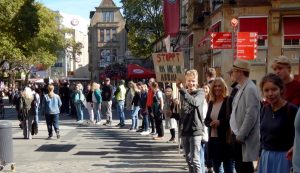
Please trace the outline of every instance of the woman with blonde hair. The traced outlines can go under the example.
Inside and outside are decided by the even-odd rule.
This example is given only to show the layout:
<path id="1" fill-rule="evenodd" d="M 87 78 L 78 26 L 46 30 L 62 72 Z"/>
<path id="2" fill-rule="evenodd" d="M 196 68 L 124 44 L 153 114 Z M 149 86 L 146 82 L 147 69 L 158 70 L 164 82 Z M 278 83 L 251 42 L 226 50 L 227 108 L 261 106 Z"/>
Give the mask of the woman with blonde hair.
<path id="1" fill-rule="evenodd" d="M 96 124 L 98 124 L 99 126 L 101 119 L 101 114 L 100 116 L 101 108 L 102 97 L 101 95 L 100 84 L 99 84 L 95 82 L 93 82 L 92 87 L 93 94 L 92 96 L 93 104 L 93 108 L 94 114 L 96 118 Z M 94 120 L 94 117 L 93 118 Z"/>
<path id="2" fill-rule="evenodd" d="M 209 157 L 213 162 L 213 166 L 215 173 L 223 172 L 222 171 L 221 163 L 223 162 L 224 172 L 227 173 L 233 173 L 233 159 L 231 155 L 232 146 L 229 142 L 228 136 L 229 137 L 226 133 L 230 130 L 229 122 L 230 118 L 231 108 L 230 104 L 228 97 L 228 88 L 225 82 L 222 77 L 217 77 L 211 84 L 210 98 L 210 102 L 209 102 L 207 114 L 205 120 L 205 124 L 208 128 L 208 134 L 209 138 L 208 143 L 208 151 Z"/>
<path id="3" fill-rule="evenodd" d="M 31 133 L 32 123 L 34 119 L 34 115 L 31 111 L 31 104 L 33 100 L 33 94 L 32 90 L 28 87 L 25 87 L 23 91 L 21 92 L 20 103 L 20 108 L 21 112 L 22 122 L 23 133 L 24 139 L 32 139 Z"/>
<path id="4" fill-rule="evenodd" d="M 57 136 L 57 139 L 61 138 L 60 137 L 59 124 L 59 120 L 60 108 L 62 104 L 60 97 L 56 94 L 54 92 L 54 85 L 50 84 L 48 87 L 48 89 L 49 93 L 44 96 L 42 103 L 42 113 L 45 115 L 48 132 L 48 138 L 46 139 L 52 139 L 53 135 L 53 133 L 52 126 L 53 126 Z"/>
<path id="5" fill-rule="evenodd" d="M 76 109 L 77 121 L 79 123 L 83 123 L 83 118 L 84 118 L 83 114 L 83 110 L 82 109 L 83 105 L 85 105 L 86 101 L 86 99 L 82 91 L 83 91 L 83 87 L 81 83 L 77 83 L 75 87 L 74 93 L 73 93 L 72 97 L 72 101 L 74 104 Z"/>

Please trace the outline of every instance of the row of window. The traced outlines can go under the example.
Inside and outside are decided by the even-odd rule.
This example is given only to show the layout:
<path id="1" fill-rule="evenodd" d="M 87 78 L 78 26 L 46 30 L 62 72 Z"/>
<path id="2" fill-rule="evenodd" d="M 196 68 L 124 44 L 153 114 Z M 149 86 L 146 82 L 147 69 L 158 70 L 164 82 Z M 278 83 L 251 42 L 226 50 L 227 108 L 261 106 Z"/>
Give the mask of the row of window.
<path id="1" fill-rule="evenodd" d="M 98 42 L 101 43 L 113 42 L 117 41 L 117 32 L 116 28 L 113 28 L 109 29 L 98 29 Z"/>
<path id="2" fill-rule="evenodd" d="M 114 12 L 110 11 L 104 11 L 106 12 L 102 12 L 102 21 L 105 22 L 114 22 Z"/>

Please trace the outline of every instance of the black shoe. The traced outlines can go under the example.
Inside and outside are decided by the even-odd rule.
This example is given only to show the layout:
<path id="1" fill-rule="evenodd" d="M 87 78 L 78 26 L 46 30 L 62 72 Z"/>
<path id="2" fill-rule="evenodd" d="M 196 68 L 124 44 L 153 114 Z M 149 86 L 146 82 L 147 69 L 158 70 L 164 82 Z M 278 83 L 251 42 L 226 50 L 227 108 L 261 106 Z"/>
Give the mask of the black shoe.
<path id="1" fill-rule="evenodd" d="M 120 127 L 121 125 L 121 123 L 120 123 L 115 126 L 116 127 Z"/>
<path id="2" fill-rule="evenodd" d="M 124 124 L 120 124 L 120 127 L 124 127 L 126 125 Z"/>
<path id="3" fill-rule="evenodd" d="M 135 132 L 143 132 L 143 129 L 140 129 Z"/>

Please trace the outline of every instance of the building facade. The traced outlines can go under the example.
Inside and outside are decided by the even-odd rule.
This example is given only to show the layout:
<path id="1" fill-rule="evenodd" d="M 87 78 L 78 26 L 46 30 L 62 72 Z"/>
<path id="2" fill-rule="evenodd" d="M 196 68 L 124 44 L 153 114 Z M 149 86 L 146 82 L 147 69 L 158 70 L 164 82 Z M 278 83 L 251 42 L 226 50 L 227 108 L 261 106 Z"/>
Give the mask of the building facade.
<path id="1" fill-rule="evenodd" d="M 127 40 L 125 26 L 125 21 L 119 9 L 112 0 L 102 0 L 99 6 L 95 8 L 95 11 L 90 11 L 90 25 L 88 29 L 89 45 L 88 49 L 89 51 L 89 70 L 91 73 L 91 79 L 97 81 L 99 80 L 99 76 L 101 72 L 103 72 L 104 68 L 109 65 L 115 63 L 123 63 L 125 58 L 125 54 L 127 50 Z"/>
<path id="2" fill-rule="evenodd" d="M 73 40 L 77 44 L 81 44 L 80 53 L 76 54 L 72 53 L 72 47 L 69 47 L 62 51 L 58 57 L 56 63 L 51 67 L 49 76 L 53 79 L 80 79 L 89 80 L 90 76 L 90 72 L 88 70 L 89 59 L 88 56 L 88 38 L 86 29 L 87 27 L 87 21 L 79 16 L 60 13 L 62 17 L 62 21 L 60 21 L 61 25 L 61 29 L 67 29 L 70 31 L 64 35 L 67 42 Z"/>
<path id="3" fill-rule="evenodd" d="M 300 43 L 300 2 L 293 0 L 206 0 L 181 0 L 181 14 L 186 14 L 186 20 L 181 20 L 181 26 L 186 26 L 187 30 L 186 36 L 179 40 L 189 40 L 189 52 L 190 68 L 195 68 L 199 71 L 200 83 L 205 81 L 204 73 L 208 67 L 212 67 L 216 68 L 218 75 L 223 77 L 228 80 L 229 76 L 226 73 L 232 65 L 234 60 L 234 54 L 235 50 L 231 49 L 216 49 L 212 50 L 210 47 L 210 34 L 213 32 L 234 32 L 230 22 L 234 18 L 238 19 L 239 23 L 236 32 L 258 32 L 258 41 L 257 58 L 251 61 L 251 69 L 250 78 L 258 84 L 263 75 L 269 72 L 272 72 L 271 63 L 276 56 L 285 55 L 290 58 L 293 64 L 292 71 L 296 76 L 299 75 Z M 182 47 L 179 43 L 177 46 Z"/>

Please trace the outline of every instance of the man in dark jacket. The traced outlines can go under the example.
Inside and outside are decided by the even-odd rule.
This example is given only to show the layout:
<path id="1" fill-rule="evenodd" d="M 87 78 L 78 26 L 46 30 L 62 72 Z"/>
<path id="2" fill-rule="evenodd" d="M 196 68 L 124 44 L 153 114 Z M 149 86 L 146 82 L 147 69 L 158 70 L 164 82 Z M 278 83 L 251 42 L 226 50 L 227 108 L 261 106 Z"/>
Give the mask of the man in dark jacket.
<path id="1" fill-rule="evenodd" d="M 200 163 L 200 156 L 201 142 L 204 130 L 204 126 L 203 121 L 204 123 L 202 108 L 205 99 L 205 95 L 204 90 L 198 89 L 198 74 L 196 70 L 190 70 L 186 72 L 185 79 L 185 88 L 181 81 L 177 83 L 177 86 L 181 95 L 183 99 L 183 103 L 182 107 L 183 111 L 182 122 L 182 131 L 181 135 L 187 163 L 189 168 L 189 173 L 200 173 L 202 169 Z"/>
<path id="2" fill-rule="evenodd" d="M 101 103 L 102 108 L 102 112 L 103 114 L 106 118 L 106 123 L 103 125 L 107 125 L 111 126 L 112 120 L 112 106 L 113 88 L 111 84 L 110 85 L 110 80 L 111 79 L 107 78 L 105 80 L 104 86 L 103 86 L 101 95 L 102 97 L 102 105 Z"/>

